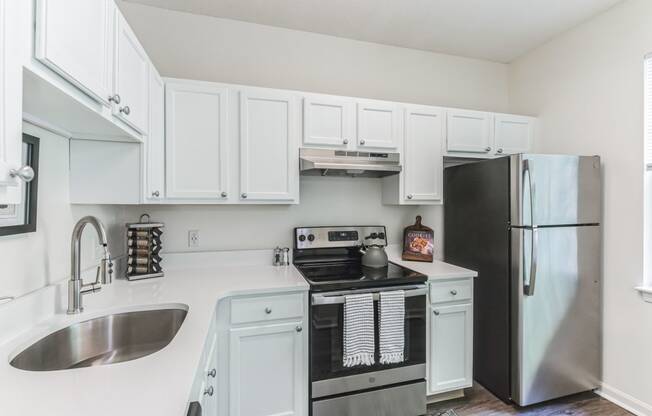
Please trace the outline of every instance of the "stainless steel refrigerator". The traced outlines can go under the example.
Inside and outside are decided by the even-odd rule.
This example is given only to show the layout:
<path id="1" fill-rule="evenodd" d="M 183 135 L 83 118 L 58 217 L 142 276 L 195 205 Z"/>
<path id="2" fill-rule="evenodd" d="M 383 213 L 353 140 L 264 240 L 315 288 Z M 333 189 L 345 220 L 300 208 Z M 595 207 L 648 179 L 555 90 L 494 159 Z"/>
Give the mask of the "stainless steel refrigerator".
<path id="1" fill-rule="evenodd" d="M 597 388 L 601 377 L 601 204 L 601 173 L 599 157 L 531 154 L 523 154 L 445 168 L 444 241 L 444 258 L 448 262 L 478 271 L 474 289 L 474 379 L 500 398 L 524 406 Z"/>

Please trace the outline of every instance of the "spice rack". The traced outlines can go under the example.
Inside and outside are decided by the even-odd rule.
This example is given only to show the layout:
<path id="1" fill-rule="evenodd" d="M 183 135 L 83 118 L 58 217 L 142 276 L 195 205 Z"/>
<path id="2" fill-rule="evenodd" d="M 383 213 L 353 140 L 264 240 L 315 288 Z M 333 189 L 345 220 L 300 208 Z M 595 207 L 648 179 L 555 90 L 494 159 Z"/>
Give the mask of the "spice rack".
<path id="1" fill-rule="evenodd" d="M 161 242 L 162 229 L 165 224 L 152 222 L 151 223 L 149 214 L 142 214 L 138 223 L 130 223 L 126 224 L 127 230 L 127 267 L 126 278 L 130 281 L 160 277 L 164 276 L 161 264 L 162 259 L 159 255 L 162 247 Z"/>

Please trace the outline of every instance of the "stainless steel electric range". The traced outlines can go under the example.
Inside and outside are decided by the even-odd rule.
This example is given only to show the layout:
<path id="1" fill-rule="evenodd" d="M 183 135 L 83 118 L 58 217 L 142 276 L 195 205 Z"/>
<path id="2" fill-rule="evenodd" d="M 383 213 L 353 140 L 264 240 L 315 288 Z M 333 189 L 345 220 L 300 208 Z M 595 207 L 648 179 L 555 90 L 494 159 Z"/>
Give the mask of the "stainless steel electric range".
<path id="1" fill-rule="evenodd" d="M 362 266 L 360 248 L 363 242 L 387 246 L 386 229 L 382 226 L 361 226 L 339 227 L 308 227 L 295 229 L 293 263 L 309 283 L 311 292 L 310 319 L 310 385 L 311 415 L 316 416 L 418 416 L 426 413 L 426 295 L 427 291 L 425 275 L 390 262 L 386 267 L 370 268 Z M 405 292 L 405 360 L 400 363 L 385 365 L 379 363 L 379 347 L 376 341 L 376 364 L 368 366 L 343 367 L 343 311 L 346 294 L 373 293 L 376 312 L 379 292 L 399 289 Z M 378 322 L 376 318 L 375 331 L 378 340 Z"/>

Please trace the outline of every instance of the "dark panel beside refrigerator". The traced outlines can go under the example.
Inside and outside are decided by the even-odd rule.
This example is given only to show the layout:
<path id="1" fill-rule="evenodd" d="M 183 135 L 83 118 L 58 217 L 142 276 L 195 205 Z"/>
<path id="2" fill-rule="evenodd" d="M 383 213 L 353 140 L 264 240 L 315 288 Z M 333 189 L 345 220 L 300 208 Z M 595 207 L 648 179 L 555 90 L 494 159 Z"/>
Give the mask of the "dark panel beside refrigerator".
<path id="1" fill-rule="evenodd" d="M 505 402 L 510 399 L 510 286 L 509 282 L 510 264 L 510 236 L 509 229 L 510 207 L 510 159 L 506 157 L 497 159 L 449 167 L 444 170 L 444 261 L 476 271 L 478 275 L 474 282 L 474 379 Z"/>

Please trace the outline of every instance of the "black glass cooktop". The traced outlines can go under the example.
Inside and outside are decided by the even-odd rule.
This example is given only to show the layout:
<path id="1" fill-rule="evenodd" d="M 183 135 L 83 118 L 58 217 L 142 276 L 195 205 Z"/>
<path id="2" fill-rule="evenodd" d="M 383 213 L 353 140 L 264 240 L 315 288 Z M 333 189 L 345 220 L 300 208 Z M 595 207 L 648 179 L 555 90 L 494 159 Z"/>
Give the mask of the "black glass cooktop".
<path id="1" fill-rule="evenodd" d="M 390 262 L 386 268 L 371 268 L 362 266 L 359 261 L 344 261 L 340 262 L 318 262 L 295 265 L 310 285 L 312 291 L 322 291 L 345 290 L 363 288 L 410 284 L 422 283 L 427 280 L 427 276 L 417 272 Z"/>

